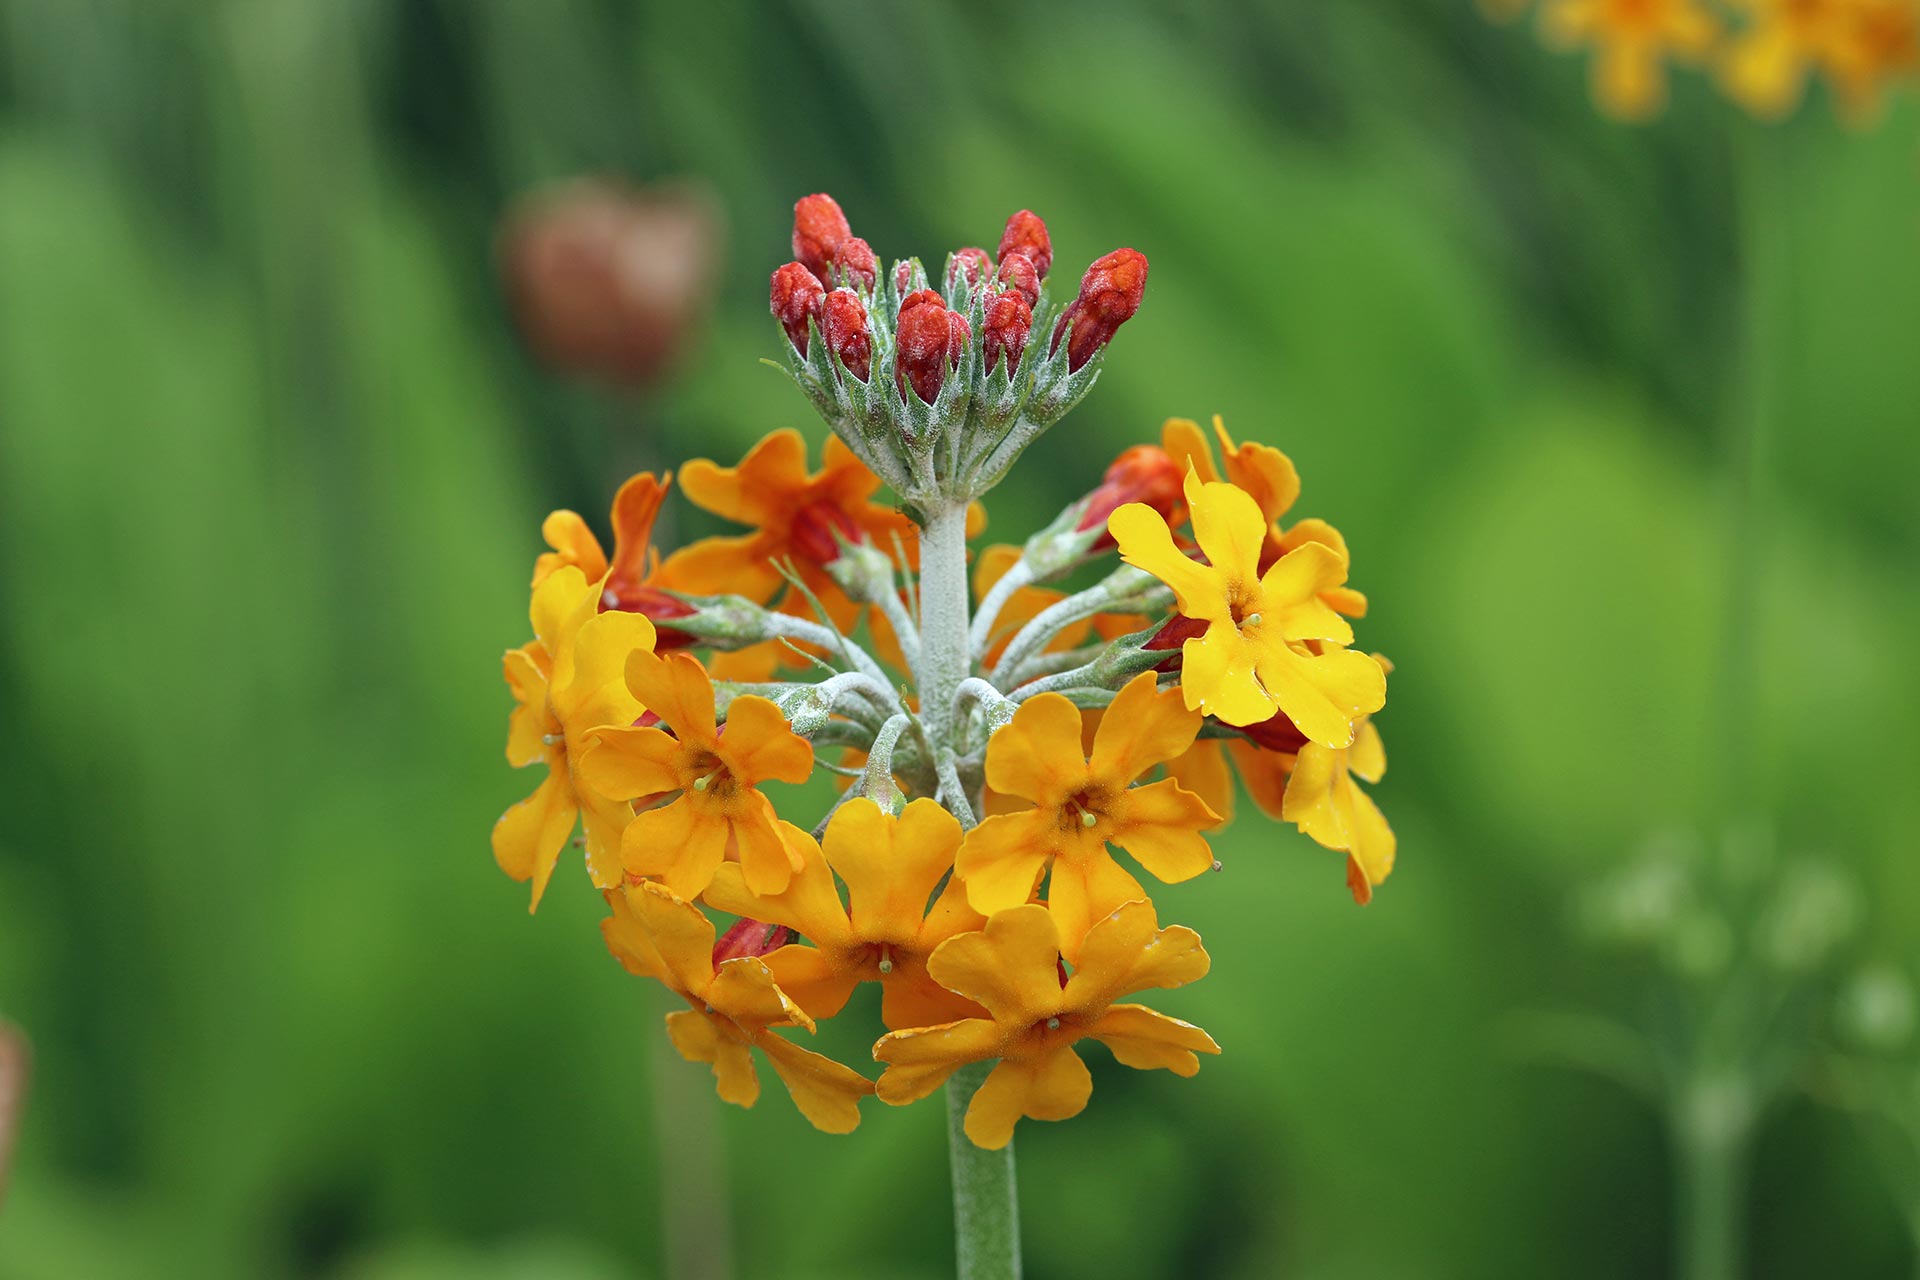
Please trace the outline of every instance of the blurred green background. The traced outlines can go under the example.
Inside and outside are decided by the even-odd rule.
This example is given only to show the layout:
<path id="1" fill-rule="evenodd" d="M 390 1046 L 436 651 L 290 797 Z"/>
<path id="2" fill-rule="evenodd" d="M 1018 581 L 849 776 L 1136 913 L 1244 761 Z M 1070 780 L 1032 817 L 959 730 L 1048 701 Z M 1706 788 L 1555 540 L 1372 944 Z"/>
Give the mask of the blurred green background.
<path id="1" fill-rule="evenodd" d="M 1088 1113 L 1019 1132 L 1028 1261 L 1035 1276 L 1658 1276 L 1669 1255 L 1671 1161 L 1657 1117 L 1612 1084 L 1533 1063 L 1507 1031 L 1525 1009 L 1633 1006 L 1643 976 L 1597 964 L 1566 927 L 1574 887 L 1655 836 L 1716 817 L 1715 762 L 1740 753 L 1740 796 L 1781 841 L 1850 867 L 1869 902 L 1861 953 L 1909 959 L 1920 916 L 1917 554 L 1920 550 L 1920 112 L 1909 95 L 1869 132 L 1843 132 L 1820 104 L 1760 138 L 1693 79 L 1658 125 L 1629 129 L 1595 115 L 1579 64 L 1457 2 L 856 6 L 806 0 L 757 6 L 426 0 L 0 0 L 0 1013 L 32 1036 L 37 1064 L 0 1229 L 0 1277 L 461 1277 L 657 1275 L 664 1210 L 652 1134 L 659 1005 L 604 954 L 595 895 L 563 875 L 536 919 L 487 853 L 490 824 L 533 780 L 504 767 L 500 650 L 525 638 L 526 576 L 549 507 L 603 514 L 627 469 L 737 453 L 776 426 L 822 431 L 787 380 L 756 363 L 780 340 L 764 304 L 797 195 L 831 190 L 884 259 L 985 243 L 1020 206 L 1048 218 L 1063 280 L 1118 243 L 1152 257 L 1152 286 L 1088 401 L 990 504 L 994 533 L 1017 542 L 1168 415 L 1207 416 L 1291 452 L 1307 482 L 1301 510 L 1339 523 L 1374 606 L 1361 642 L 1396 659 L 1381 801 L 1400 836 L 1400 868 L 1366 911 L 1346 900 L 1338 858 L 1247 811 L 1220 845 L 1227 872 L 1165 891 L 1160 912 L 1206 936 L 1214 973 L 1155 1004 L 1210 1028 L 1227 1050 L 1192 1082 L 1122 1070 L 1098 1052 Z M 525 354 L 494 268 L 501 214 L 525 190 L 578 173 L 704 180 L 724 217 L 716 297 L 675 375 L 644 393 L 584 386 Z M 720 1113 L 741 1274 L 940 1276 L 952 1257 L 941 1108 L 869 1106 L 854 1138 L 816 1135 L 770 1083 L 760 1107 Z M 1756 1151 L 1749 1237 L 1760 1276 L 1908 1274 L 1908 1229 L 1849 1120 L 1796 1095 L 1769 1113 Z M 1727 658 L 1724 426 L 1742 403 L 1745 302 L 1758 299 L 1775 422 L 1764 510 L 1741 547 L 1759 582 L 1744 729 L 1711 711 Z M 1762 281 L 1742 248 L 1743 154 L 1772 152 L 1771 220 L 1788 247 Z"/>

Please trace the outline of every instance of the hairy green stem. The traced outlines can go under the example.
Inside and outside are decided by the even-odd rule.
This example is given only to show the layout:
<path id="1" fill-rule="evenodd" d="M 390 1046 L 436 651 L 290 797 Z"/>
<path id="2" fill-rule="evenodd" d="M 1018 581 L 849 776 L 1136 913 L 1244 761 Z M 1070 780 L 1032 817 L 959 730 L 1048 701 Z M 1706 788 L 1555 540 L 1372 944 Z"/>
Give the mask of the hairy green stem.
<path id="1" fill-rule="evenodd" d="M 916 674 L 919 688 L 921 718 L 937 744 L 950 745 L 956 692 L 972 665 L 968 636 L 968 594 L 966 548 L 967 504 L 950 499 L 929 511 L 920 538 L 921 662 Z"/>
<path id="2" fill-rule="evenodd" d="M 996 1151 L 977 1147 L 964 1132 L 965 1113 L 973 1096 L 995 1064 L 990 1062 L 969 1065 L 956 1072 L 946 1085 L 951 1169 L 955 1219 L 957 1274 L 960 1280 L 1016 1280 L 1022 1274 L 1013 1144 Z"/>

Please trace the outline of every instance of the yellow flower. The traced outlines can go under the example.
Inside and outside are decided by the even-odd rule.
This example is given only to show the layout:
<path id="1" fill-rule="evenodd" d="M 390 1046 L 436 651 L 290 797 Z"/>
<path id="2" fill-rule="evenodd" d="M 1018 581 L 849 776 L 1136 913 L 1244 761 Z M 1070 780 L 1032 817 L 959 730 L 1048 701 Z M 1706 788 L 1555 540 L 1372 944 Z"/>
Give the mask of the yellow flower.
<path id="1" fill-rule="evenodd" d="M 1298 545 L 1259 573 L 1260 550 L 1268 524 L 1253 497 L 1230 483 L 1203 483 L 1191 468 L 1185 486 L 1196 538 L 1209 563 L 1193 561 L 1176 547 L 1166 521 L 1150 508 L 1134 503 L 1117 509 L 1108 523 L 1125 560 L 1158 578 L 1174 591 L 1181 615 L 1208 624 L 1204 634 L 1186 640 L 1182 647 L 1181 685 L 1187 705 L 1235 726 L 1254 724 L 1284 711 L 1308 738 L 1338 748 L 1351 743 L 1353 718 L 1384 706 L 1386 678 L 1374 659 L 1339 647 L 1319 654 L 1306 647 L 1309 640 L 1343 646 L 1353 642 L 1351 626 L 1325 602 L 1323 593 L 1344 583 L 1347 567 L 1343 556 L 1318 541 Z"/>
<path id="2" fill-rule="evenodd" d="M 803 1115 L 817 1128 L 830 1133 L 849 1133 L 859 1124 L 858 1099 L 873 1092 L 872 1083 L 845 1066 L 791 1043 L 771 1030 L 772 1026 L 799 1026 L 813 1032 L 815 1023 L 781 990 L 768 966 L 758 957 L 738 957 L 714 964 L 715 931 L 703 912 L 657 883 L 645 882 L 606 892 L 613 914 L 602 922 L 602 933 L 611 953 L 631 972 L 659 980 L 687 1001 L 691 1009 L 668 1014 L 666 1024 L 672 1043 L 687 1061 L 711 1063 L 720 1097 L 745 1108 L 755 1104 L 760 1087 L 749 1049 L 758 1046 L 766 1055 Z"/>
<path id="3" fill-rule="evenodd" d="M 1202 1029 L 1137 1004 L 1115 1004 L 1121 996 L 1152 988 L 1176 988 L 1205 975 L 1210 963 L 1196 933 L 1179 925 L 1160 930 L 1151 903 L 1134 900 L 1109 913 L 1089 930 L 1071 975 L 1062 983 L 1060 939 L 1051 913 L 1035 904 L 996 913 L 982 931 L 953 938 L 934 951 L 928 968 L 935 979 L 984 1007 L 990 1016 L 887 1034 L 874 1047 L 874 1058 L 889 1065 L 877 1085 L 882 1101 L 901 1106 L 927 1096 L 963 1064 L 1000 1059 L 972 1099 L 963 1126 L 977 1146 L 994 1150 L 1006 1146 L 1020 1117 L 1062 1121 L 1082 1111 L 1091 1093 L 1091 1076 L 1072 1046 L 1084 1037 L 1103 1041 L 1122 1064 L 1141 1069 L 1165 1068 L 1185 1077 L 1198 1072 L 1198 1053 L 1219 1053 L 1219 1047 Z"/>
<path id="4" fill-rule="evenodd" d="M 1395 836 L 1377 805 L 1352 779 L 1378 782 L 1385 773 L 1386 757 L 1379 732 L 1369 719 L 1360 721 L 1351 747 L 1336 750 L 1312 742 L 1301 747 L 1292 765 L 1279 815 L 1325 848 L 1347 852 L 1347 881 L 1355 900 L 1363 905 L 1371 900 L 1373 888 L 1385 880 L 1393 868 L 1396 851 Z"/>
<path id="5" fill-rule="evenodd" d="M 839 1012 L 862 980 L 882 983 L 882 1020 L 891 1029 L 924 1026 L 979 1014 L 979 1009 L 928 978 L 925 960 L 936 946 L 957 933 L 980 929 L 985 919 L 968 905 L 962 881 L 951 877 L 929 909 L 928 902 L 952 868 L 962 831 L 956 819 L 932 799 L 916 799 L 896 818 L 885 813 L 874 801 L 860 796 L 842 806 L 827 825 L 823 848 L 805 831 L 782 823 L 789 847 L 799 850 L 802 864 L 783 893 L 752 894 L 736 866 L 721 866 L 705 898 L 716 909 L 793 929 L 813 945 L 789 944 L 765 958 L 782 988 L 812 1017 L 828 1019 Z M 843 905 L 834 878 L 844 881 L 849 905 Z"/>
<path id="6" fill-rule="evenodd" d="M 532 596 L 530 614 L 536 640 L 504 655 L 503 673 L 517 704 L 510 717 L 506 758 L 517 768 L 544 761 L 548 776 L 530 797 L 509 809 L 495 824 L 491 841 L 497 863 L 516 881 L 532 881 L 530 911 L 537 909 L 560 853 L 579 819 L 584 816 L 588 871 L 595 884 L 603 888 L 619 883 L 618 844 L 632 807 L 583 786 L 578 766 L 587 739 L 598 726 L 631 723 L 644 709 L 627 687 L 622 671 L 629 654 L 651 650 L 656 638 L 651 622 L 639 614 L 597 612 L 601 583 L 588 581 L 579 568 L 566 565 L 545 576 Z"/>
<path id="7" fill-rule="evenodd" d="M 813 758 L 810 743 L 792 732 L 780 708 L 764 698 L 744 696 L 730 702 L 725 733 L 717 729 L 713 686 L 700 664 L 687 654 L 636 653 L 627 664 L 626 676 L 631 692 L 674 732 L 651 727 L 608 727 L 593 734 L 581 761 L 582 776 L 600 794 L 621 799 L 657 798 L 678 792 L 673 803 L 639 813 L 626 829 L 621 848 L 625 868 L 631 875 L 662 878 L 675 894 L 690 900 L 705 891 L 723 860 L 736 858 L 754 892 L 776 893 L 785 888 L 801 860 L 780 835 L 771 801 L 756 788 L 767 779 L 801 783 L 810 775 Z"/>
<path id="8" fill-rule="evenodd" d="M 1226 431 L 1222 418 L 1215 414 L 1212 425 L 1222 453 L 1224 472 L 1216 469 L 1208 441 L 1196 422 L 1184 419 L 1168 419 L 1162 426 L 1162 446 L 1183 472 L 1192 469 L 1204 483 L 1222 479 L 1252 496 L 1267 524 L 1257 567 L 1263 573 L 1284 554 L 1311 541 L 1336 551 L 1343 561 L 1351 562 L 1346 540 L 1332 524 L 1316 518 L 1304 518 L 1288 529 L 1279 523 L 1298 499 L 1301 487 L 1296 467 L 1285 453 L 1275 448 L 1253 442 L 1236 445 Z M 1362 593 L 1343 584 L 1323 591 L 1321 598 L 1335 611 L 1352 618 L 1364 617 L 1368 601 Z"/>
<path id="9" fill-rule="evenodd" d="M 1135 779 L 1187 750 L 1199 729 L 1200 716 L 1182 708 L 1176 694 L 1158 692 L 1151 672 L 1133 678 L 1104 713 L 1089 757 L 1082 754 L 1082 714 L 1066 697 L 1041 693 L 1022 704 L 1012 720 L 989 739 L 985 764 L 987 785 L 996 793 L 1032 801 L 1033 809 L 990 817 L 965 836 L 955 865 L 974 908 L 986 916 L 1028 902 L 1041 875 L 1052 865 L 1048 897 L 1069 957 L 1076 952 L 1092 921 L 1124 902 L 1148 896 L 1135 879 L 1114 861 L 1106 845 L 1119 844 L 1156 877 L 1172 884 L 1208 871 L 1214 859 L 1201 831 L 1218 823 L 1218 817 L 1201 799 L 1169 780 L 1133 787 Z"/>
<path id="10" fill-rule="evenodd" d="M 1591 73 L 1592 93 L 1603 111 L 1625 121 L 1643 121 L 1657 115 L 1667 101 L 1665 62 L 1669 59 L 1696 63 L 1709 55 L 1719 34 L 1719 22 L 1698 0 L 1547 0 L 1540 17 L 1546 42 L 1565 49 L 1588 44 L 1593 50 Z"/>

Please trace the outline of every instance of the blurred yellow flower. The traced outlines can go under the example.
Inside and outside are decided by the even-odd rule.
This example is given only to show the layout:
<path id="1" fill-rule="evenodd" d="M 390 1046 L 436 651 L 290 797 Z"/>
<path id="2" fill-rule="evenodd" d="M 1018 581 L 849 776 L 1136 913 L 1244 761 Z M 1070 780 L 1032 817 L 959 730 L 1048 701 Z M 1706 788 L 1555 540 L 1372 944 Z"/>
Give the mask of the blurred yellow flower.
<path id="1" fill-rule="evenodd" d="M 1731 0 L 1748 19 L 1740 33 L 1730 42 L 1720 63 L 1721 80 L 1728 96 L 1759 117 L 1778 119 L 1791 113 L 1803 98 L 1808 77 L 1815 72 L 1827 75 L 1844 109 L 1856 117 L 1868 115 L 1876 107 L 1882 87 L 1888 81 L 1913 70 L 1920 55 L 1920 15 L 1913 0 Z"/>
<path id="2" fill-rule="evenodd" d="M 874 1046 L 874 1058 L 889 1065 L 877 1085 L 880 1098 L 891 1105 L 905 1105 L 928 1095 L 964 1064 L 998 1058 L 998 1063 L 972 1098 L 965 1117 L 965 1134 L 977 1146 L 996 1150 L 1008 1144 L 1018 1119 L 1063 1120 L 1083 1111 L 1093 1087 L 1088 1069 L 1072 1046 L 1085 1037 L 1103 1041 L 1122 1064 L 1141 1069 L 1165 1068 L 1185 1077 L 1198 1072 L 1198 1053 L 1219 1053 L 1219 1045 L 1202 1029 L 1137 1004 L 1115 1004 L 1119 997 L 1151 988 L 1175 988 L 1204 977 L 1210 962 L 1197 934 L 1179 925 L 1160 930 L 1151 903 L 1132 900 L 1099 920 L 1087 934 L 1071 975 L 1062 981 L 1060 938 L 1053 915 L 1038 905 L 1019 906 L 992 916 L 983 931 L 965 934 L 940 945 L 928 963 L 934 979 L 985 1008 L 989 1016 L 887 1034 Z"/>
<path id="3" fill-rule="evenodd" d="M 1217 825 L 1218 817 L 1201 799 L 1169 779 L 1137 787 L 1130 784 L 1156 766 L 1180 756 L 1193 744 L 1201 716 L 1182 708 L 1178 694 L 1157 691 L 1151 671 L 1129 681 L 1102 715 L 1090 757 L 1082 754 L 1082 713 L 1066 697 L 1049 693 L 1030 698 L 988 742 L 985 765 L 988 786 L 999 795 L 1032 801 L 1031 809 L 989 817 L 966 835 L 955 864 L 974 908 L 986 916 L 1028 902 L 1042 874 L 1053 867 L 1047 894 L 1066 954 L 1074 956 L 1092 921 L 1124 902 L 1148 896 L 1136 880 L 1113 860 L 1107 844 L 1118 844 L 1158 878 L 1172 884 L 1208 871 L 1214 860 L 1201 830 Z"/>
<path id="4" fill-rule="evenodd" d="M 602 934 L 611 953 L 632 973 L 658 980 L 685 999 L 691 1008 L 667 1015 L 668 1035 L 684 1059 L 711 1064 L 720 1098 L 750 1108 L 759 1095 L 759 1083 L 749 1050 L 756 1046 L 764 1052 L 801 1112 L 815 1127 L 830 1133 L 850 1133 L 859 1123 L 858 1101 L 874 1091 L 872 1083 L 847 1067 L 793 1044 L 770 1029 L 775 1026 L 800 1026 L 812 1033 L 814 1021 L 781 990 L 766 962 L 745 955 L 714 964 L 715 931 L 703 912 L 656 882 L 629 884 L 605 894 L 613 913 L 602 922 Z"/>
<path id="5" fill-rule="evenodd" d="M 1666 61 L 1703 62 L 1712 52 L 1721 27 L 1713 13 L 1698 0 L 1545 0 L 1540 17 L 1543 39 L 1559 48 L 1592 47 L 1591 78 L 1593 95 L 1603 111 L 1625 121 L 1644 121 L 1658 114 L 1667 101 Z"/>
<path id="6" fill-rule="evenodd" d="M 1195 536 L 1207 564 L 1191 559 L 1176 546 L 1166 520 L 1149 507 L 1132 503 L 1117 510 L 1108 522 L 1124 560 L 1154 575 L 1173 590 L 1182 616 L 1209 624 L 1204 633 L 1183 642 L 1181 684 L 1187 705 L 1235 726 L 1251 725 L 1284 711 L 1309 739 L 1336 748 L 1350 744 L 1354 717 L 1381 709 L 1385 699 L 1385 675 L 1371 658 L 1339 647 L 1317 654 L 1304 646 L 1309 639 L 1342 646 L 1352 643 L 1352 628 L 1324 599 L 1326 592 L 1345 583 L 1346 557 L 1319 542 L 1307 542 L 1279 557 L 1262 575 L 1258 565 L 1269 522 L 1250 493 L 1229 483 L 1204 483 L 1190 467 L 1185 488 Z"/>
<path id="7" fill-rule="evenodd" d="M 764 781 L 804 782 L 812 771 L 813 755 L 809 741 L 793 733 L 777 705 L 756 695 L 736 698 L 729 705 L 725 733 L 717 729 L 714 689 L 704 669 L 690 655 L 638 652 L 627 662 L 626 679 L 633 694 L 673 731 L 650 727 L 607 727 L 592 734 L 580 764 L 582 775 L 599 794 L 622 800 L 679 796 L 663 808 L 646 808 L 627 826 L 621 848 L 626 871 L 636 876 L 661 878 L 678 896 L 691 899 L 705 891 L 723 860 L 736 859 L 754 892 L 779 893 L 801 863 L 779 832 L 772 803 L 757 788 Z"/>
<path id="8" fill-rule="evenodd" d="M 515 768 L 545 762 L 548 776 L 529 798 L 511 807 L 495 824 L 491 842 L 498 865 L 515 880 L 532 882 L 530 911 L 537 909 L 563 846 L 584 813 L 588 871 L 602 889 L 620 882 L 617 850 L 622 831 L 632 814 L 631 806 L 582 784 L 578 766 L 592 729 L 611 724 L 629 724 L 644 711 L 628 687 L 622 669 L 630 653 L 652 650 L 656 635 L 650 620 L 638 614 L 597 612 L 603 582 L 589 581 L 577 566 L 566 565 L 544 575 L 532 595 L 530 614 L 536 640 L 504 654 L 503 673 L 517 704 L 510 716 L 506 755 Z"/>
<path id="9" fill-rule="evenodd" d="M 960 822 L 932 799 L 914 799 L 896 819 L 869 798 L 858 797 L 841 806 L 827 825 L 822 845 L 800 828 L 781 824 L 789 848 L 799 851 L 801 866 L 783 892 L 763 895 L 749 891 L 738 866 L 721 865 L 706 895 L 707 903 L 723 911 L 793 929 L 812 945 L 787 945 L 764 957 L 780 985 L 811 1017 L 828 1018 L 839 1013 L 860 981 L 882 984 L 882 1020 L 889 1029 L 924 1026 L 979 1014 L 978 1007 L 946 990 L 927 976 L 926 961 L 933 949 L 952 935 L 981 928 L 985 919 L 968 905 L 962 880 L 949 876 L 961 838 Z M 846 905 L 834 883 L 836 874 L 846 886 Z M 944 878 L 947 883 L 929 907 Z"/>

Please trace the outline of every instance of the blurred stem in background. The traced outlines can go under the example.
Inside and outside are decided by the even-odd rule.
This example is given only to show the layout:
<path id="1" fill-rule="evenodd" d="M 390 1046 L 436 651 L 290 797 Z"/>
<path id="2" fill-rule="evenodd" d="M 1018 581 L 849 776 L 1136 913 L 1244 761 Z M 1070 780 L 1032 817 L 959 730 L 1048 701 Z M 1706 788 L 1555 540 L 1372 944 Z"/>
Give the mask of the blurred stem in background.
<path id="1" fill-rule="evenodd" d="M 1705 739 L 1709 745 L 1707 830 L 1727 833 L 1758 821 L 1770 828 L 1755 781 L 1761 578 L 1772 537 L 1768 511 L 1770 454 L 1779 397 L 1778 363 L 1789 349 L 1786 330 L 1791 302 L 1791 241 L 1787 225 L 1784 132 L 1740 118 L 1733 121 L 1731 154 L 1735 173 L 1733 196 L 1738 238 L 1736 383 L 1727 397 L 1721 448 L 1724 519 L 1724 587 L 1719 678 Z M 1686 1071 L 1668 1127 L 1676 1149 L 1676 1274 L 1691 1280 L 1728 1280 L 1744 1273 L 1746 1193 L 1755 1125 L 1760 1117 L 1735 1040 L 1735 1057 L 1718 1061 L 1712 1031 L 1719 1018 L 1710 1012 L 1702 1058 Z"/>
<path id="2" fill-rule="evenodd" d="M 997 1150 L 978 1148 L 964 1132 L 964 1117 L 973 1096 L 996 1064 L 987 1061 L 961 1068 L 947 1084 L 948 1130 L 955 1222 L 958 1280 L 1019 1280 L 1021 1267 L 1014 1143 Z"/>

